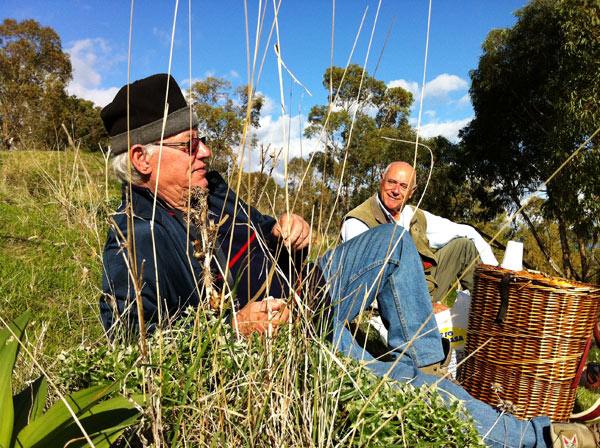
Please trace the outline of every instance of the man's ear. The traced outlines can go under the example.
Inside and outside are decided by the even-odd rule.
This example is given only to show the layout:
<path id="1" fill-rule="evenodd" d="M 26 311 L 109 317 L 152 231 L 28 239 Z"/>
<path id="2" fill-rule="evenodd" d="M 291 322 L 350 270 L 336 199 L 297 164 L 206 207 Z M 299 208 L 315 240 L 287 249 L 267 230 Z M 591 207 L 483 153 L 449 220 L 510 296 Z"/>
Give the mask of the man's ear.
<path id="1" fill-rule="evenodd" d="M 137 144 L 131 147 L 130 154 L 131 162 L 138 172 L 144 175 L 150 175 L 152 171 L 152 168 L 149 162 L 149 157 L 147 153 L 142 145 Z"/>
<path id="2" fill-rule="evenodd" d="M 413 194 L 415 193 L 417 189 L 417 185 L 415 184 L 410 190 L 407 196 L 407 200 L 411 198 L 412 198 Z"/>

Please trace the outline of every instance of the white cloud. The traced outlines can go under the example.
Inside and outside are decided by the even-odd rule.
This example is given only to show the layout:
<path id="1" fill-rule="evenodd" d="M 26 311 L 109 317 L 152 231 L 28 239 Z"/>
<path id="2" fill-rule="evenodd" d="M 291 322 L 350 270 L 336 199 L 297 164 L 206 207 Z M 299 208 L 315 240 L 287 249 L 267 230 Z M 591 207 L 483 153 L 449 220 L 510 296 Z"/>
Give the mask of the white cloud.
<path id="1" fill-rule="evenodd" d="M 425 99 L 439 99 L 443 100 L 447 99 L 449 92 L 460 91 L 468 88 L 469 84 L 467 81 L 455 75 L 445 73 L 438 76 L 425 84 Z M 421 88 L 419 83 L 412 81 L 407 81 L 403 79 L 393 80 L 388 83 L 388 87 L 401 87 L 413 94 L 415 102 L 416 103 L 420 100 Z"/>
<path id="2" fill-rule="evenodd" d="M 270 114 L 274 111 L 275 107 L 275 103 L 273 99 L 266 95 L 262 92 L 261 91 L 257 91 L 256 93 L 263 96 L 263 105 L 261 111 L 261 115 L 265 116 Z"/>
<path id="3" fill-rule="evenodd" d="M 230 70 L 229 75 L 231 78 L 235 79 L 239 79 L 240 77 L 239 73 L 238 72 L 234 70 Z"/>
<path id="4" fill-rule="evenodd" d="M 469 94 L 468 93 L 466 94 L 458 100 L 457 105 L 459 107 L 467 106 L 471 104 L 471 99 Z"/>
<path id="5" fill-rule="evenodd" d="M 113 100 L 120 88 L 115 87 L 111 87 L 106 89 L 91 89 L 78 85 L 71 84 L 66 88 L 70 94 L 93 102 L 96 106 L 103 107 L 105 106 Z"/>
<path id="6" fill-rule="evenodd" d="M 119 88 L 116 87 L 100 88 L 102 81 L 102 77 L 101 73 L 111 69 L 112 65 L 122 59 L 113 54 L 112 50 L 105 40 L 100 38 L 86 39 L 72 42 L 70 47 L 65 50 L 70 56 L 73 72 L 73 78 L 69 83 L 67 87 L 67 93 L 92 101 L 98 106 L 104 106 L 110 102 L 114 97 Z"/>
<path id="7" fill-rule="evenodd" d="M 284 147 L 284 139 L 283 120 L 281 116 L 274 119 L 272 115 L 265 115 L 260 118 L 260 128 L 253 132 L 257 138 L 258 146 L 250 153 L 250 171 L 258 171 L 260 167 L 260 147 L 261 143 L 265 148 L 270 144 L 269 150 L 274 153 L 278 153 L 280 149 Z M 301 156 L 306 157 L 317 149 L 318 145 L 316 139 L 307 139 L 301 136 L 301 116 L 297 115 L 292 117 L 286 116 L 285 134 L 288 141 L 288 160 Z M 278 183 L 283 184 L 284 178 L 284 155 L 282 151 L 275 170 L 272 175 Z M 244 159 L 244 170 L 248 171 L 248 154 L 246 151 Z M 302 121 L 302 132 L 306 126 L 306 122 Z"/>
<path id="8" fill-rule="evenodd" d="M 428 110 L 424 112 L 424 116 L 425 115 L 428 117 L 433 119 L 436 115 L 436 111 L 434 110 Z"/>
<path id="9" fill-rule="evenodd" d="M 426 83 L 425 92 L 425 97 L 434 97 L 445 98 L 449 92 L 467 89 L 469 85 L 467 81 L 455 75 L 441 74 L 431 81 Z"/>
<path id="10" fill-rule="evenodd" d="M 412 93 L 415 99 L 419 95 L 420 89 L 418 82 L 409 82 L 403 79 L 398 80 L 393 80 L 388 83 L 388 88 L 400 87 Z"/>
<path id="11" fill-rule="evenodd" d="M 473 118 L 467 118 L 461 120 L 438 122 L 440 123 L 429 123 L 421 126 L 420 131 L 420 135 L 425 138 L 429 138 L 441 135 L 454 142 L 458 142 L 458 131 L 467 125 Z"/>

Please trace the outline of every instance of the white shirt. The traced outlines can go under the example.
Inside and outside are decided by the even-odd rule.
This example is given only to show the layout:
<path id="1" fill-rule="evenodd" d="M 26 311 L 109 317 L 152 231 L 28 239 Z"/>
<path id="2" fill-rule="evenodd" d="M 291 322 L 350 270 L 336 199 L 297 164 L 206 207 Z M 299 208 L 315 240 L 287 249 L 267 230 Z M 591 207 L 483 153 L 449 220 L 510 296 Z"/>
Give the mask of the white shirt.
<path id="1" fill-rule="evenodd" d="M 438 249 L 444 246 L 452 240 L 456 238 L 464 237 L 473 241 L 480 256 L 482 263 L 496 266 L 498 263 L 489 245 L 474 228 L 468 225 L 455 223 L 447 219 L 432 214 L 423 210 L 427 223 L 427 229 L 426 234 L 431 248 Z M 355 218 L 349 218 L 343 224 L 341 231 L 341 237 L 344 242 L 370 229 L 365 223 Z M 414 214 L 414 208 L 411 206 L 405 206 L 397 222 L 381 203 L 379 197 L 377 197 L 378 203 L 387 218 L 389 222 L 395 223 L 402 226 L 406 229 L 410 229 L 410 223 Z"/>

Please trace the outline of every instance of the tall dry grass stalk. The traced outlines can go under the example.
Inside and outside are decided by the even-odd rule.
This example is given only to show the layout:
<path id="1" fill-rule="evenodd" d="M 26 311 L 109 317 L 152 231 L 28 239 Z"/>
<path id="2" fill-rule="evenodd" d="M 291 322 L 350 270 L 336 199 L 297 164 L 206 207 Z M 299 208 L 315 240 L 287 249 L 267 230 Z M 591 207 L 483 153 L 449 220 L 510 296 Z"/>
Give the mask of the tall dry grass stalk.
<path id="1" fill-rule="evenodd" d="M 199 339 L 208 332 L 213 351 L 211 371 L 219 385 L 210 397 L 211 406 L 216 406 L 214 414 L 199 405 L 189 412 L 194 425 L 184 425 L 185 417 L 181 421 L 181 429 L 188 435 L 184 438 L 201 444 L 209 433 L 229 445 L 254 445 L 257 437 L 266 438 L 267 445 L 316 446 L 327 446 L 334 436 L 343 378 L 351 384 L 355 393 L 365 399 L 363 388 L 353 378 L 354 368 L 348 368 L 349 360 L 337 358 L 327 345 L 312 333 L 308 312 L 314 312 L 295 297 L 288 297 L 289 306 L 301 311 L 293 314 L 291 329 L 286 338 L 253 339 L 248 348 L 248 341 L 234 340 L 233 344 L 244 348 L 243 357 L 227 359 L 222 352 L 228 345 L 227 336 L 221 333 L 213 333 L 213 329 L 202 326 L 212 322 L 209 318 L 211 311 L 208 300 L 195 312 L 193 335 Z M 239 198 L 242 184 L 244 154 L 247 149 L 252 95 L 259 80 L 251 78 L 255 72 L 261 32 L 266 10 L 260 1 L 258 8 L 258 19 L 252 65 L 250 61 L 250 39 L 246 25 L 248 46 L 249 101 L 244 132 L 240 144 L 240 164 L 230 178 L 236 194 Z M 285 123 L 286 111 L 282 74 L 283 54 L 279 38 L 278 3 L 273 0 L 273 23 L 265 51 L 275 30 L 283 127 L 284 203 L 279 205 L 274 202 L 272 208 L 288 213 L 294 212 L 295 198 L 290 198 L 288 187 L 288 152 Z M 157 381 L 163 385 L 165 371 L 148 368 L 146 381 L 153 405 L 149 410 L 154 446 L 164 446 L 167 442 L 161 427 L 162 389 L 153 387 Z M 142 333 L 140 339 L 144 363 L 163 365 L 169 348 L 160 330 L 155 341 L 158 352 L 149 350 L 148 336 Z M 319 224 L 319 232 L 315 238 L 322 242 L 313 255 L 318 256 L 338 241 L 330 236 L 330 226 L 334 210 L 328 217 L 320 216 L 316 219 Z M 205 261 L 211 257 L 207 236 L 213 233 L 201 211 L 195 222 L 203 239 L 197 255 Z M 311 387 L 305 389 L 305 395 L 299 391 L 295 372 L 302 371 L 307 372 L 313 368 L 320 373 L 310 377 Z M 209 297 L 213 295 L 210 278 L 197 279 L 197 289 Z M 225 368 L 230 361 L 236 364 L 240 376 L 225 380 Z M 360 418 L 385 382 L 381 381 L 359 411 Z M 353 441 L 359 429 L 355 427 L 338 442 Z M 241 388 L 243 401 L 232 406 L 231 397 L 240 393 Z M 299 432 L 298 420 L 308 425 L 308 433 Z M 248 187 L 247 203 L 253 206 L 253 198 Z M 230 422 L 237 422 L 243 417 L 242 433 L 237 424 L 232 426 Z M 224 289 L 219 302 L 221 306 L 227 302 Z M 191 359 L 194 363 L 201 359 L 192 352 Z M 319 347 L 315 363 L 313 351 L 315 346 Z M 315 398 L 316 391 L 323 391 L 325 395 Z M 240 403 L 244 405 L 246 413 L 241 413 Z M 339 188 L 334 199 L 337 203 L 340 192 Z M 207 397 L 201 396 L 199 401 L 204 404 Z M 195 371 L 192 376 L 200 375 L 205 372 Z M 248 186 L 252 183 L 248 169 Z M 132 272 L 131 276 L 137 279 L 138 273 Z M 136 295 L 139 303 L 141 297 L 139 291 Z M 134 221 L 129 225 L 134 232 Z M 283 350 L 276 348 L 285 343 Z M 280 359 L 275 359 L 273 353 L 279 355 Z M 334 366 L 341 369 L 341 376 Z M 217 325 L 218 332 L 224 327 Z M 375 31 L 376 19 L 371 34 Z M 314 297 L 315 302 L 323 298 Z M 137 265 L 132 259 L 131 266 Z M 160 283 L 157 287 L 160 296 Z M 265 427 L 263 421 L 269 421 Z"/>
<path id="2" fill-rule="evenodd" d="M 336 354 L 329 343 L 316 333 L 312 321 L 323 293 L 315 293 L 310 304 L 299 302 L 296 296 L 286 298 L 293 311 L 291 324 L 274 337 L 238 338 L 219 313 L 233 300 L 225 291 L 216 292 L 208 275 L 197 280 L 197 287 L 208 299 L 196 310 L 190 310 L 180 322 L 165 321 L 161 330 L 152 335 L 142 334 L 134 345 L 110 344 L 89 337 L 83 331 L 77 341 L 84 347 L 62 355 L 66 360 L 56 380 L 65 388 L 78 387 L 94 379 L 125 379 L 124 393 L 139 389 L 148 394 L 150 406 L 145 411 L 145 422 L 136 429 L 134 446 L 312 446 L 316 447 L 395 444 L 409 446 L 412 440 L 446 441 L 449 446 L 477 446 L 479 441 L 459 404 L 441 402 L 434 386 L 418 390 L 375 377 L 362 365 Z M 116 196 L 110 196 L 108 179 L 100 182 L 94 172 L 108 173 L 108 156 L 102 166 L 89 167 L 74 144 L 67 153 L 57 155 L 57 175 L 37 166 L 35 179 L 20 179 L 16 173 L 0 165 L 0 178 L 14 186 L 21 182 L 32 198 L 41 197 L 34 185 L 43 188 L 64 213 L 65 225 L 84 234 L 84 244 L 99 265 L 106 228 L 105 220 L 114 209 Z M 283 73 L 285 51 L 280 42 L 278 13 L 281 2 L 273 1 L 273 19 L 259 68 L 260 43 L 268 4 L 258 3 L 256 34 L 252 40 L 247 29 L 249 99 L 257 89 L 266 53 L 275 33 L 282 114 L 286 118 Z M 246 126 L 240 146 L 239 165 L 231 172 L 230 183 L 240 197 L 245 173 L 248 195 L 244 198 L 249 205 L 257 205 L 261 198 L 269 195 L 266 184 L 255 184 L 243 163 L 252 129 Z M 335 209 L 326 217 L 321 207 L 310 215 L 315 234 L 312 256 L 317 257 L 338 243 L 337 232 L 330 228 Z M 201 209 L 190 220 L 203 237 L 196 252 L 204 265 L 212 255 L 215 229 Z M 282 150 L 285 178 L 283 201 L 275 193 L 270 202 L 271 214 L 297 211 L 298 197 L 291 196 L 288 187 L 288 146 L 285 138 Z M 99 289 L 97 277 L 82 280 L 81 294 L 89 303 L 86 313 L 94 316 L 93 322 L 82 317 L 82 326 L 100 325 L 96 302 Z M 448 435 L 448 425 L 436 424 L 444 414 L 457 434 Z M 365 10 L 346 68 L 350 62 L 366 16 Z M 310 172 L 311 157 L 302 176 L 298 191 Z M 418 428 L 432 411 L 431 426 Z M 273 169 L 263 158 L 263 173 Z M 123 247 L 134 253 L 130 238 Z M 249 100 L 246 123 L 250 122 L 251 101 Z M 141 297 L 141 285 L 137 285 L 137 299 Z M 139 273 L 131 272 L 132 278 L 140 278 Z M 422 146 L 416 139 L 415 152 Z M 284 121 L 282 132 L 285 137 L 287 133 Z M 64 244 L 72 243 L 65 234 Z M 336 22 L 332 16 L 332 34 Z"/>

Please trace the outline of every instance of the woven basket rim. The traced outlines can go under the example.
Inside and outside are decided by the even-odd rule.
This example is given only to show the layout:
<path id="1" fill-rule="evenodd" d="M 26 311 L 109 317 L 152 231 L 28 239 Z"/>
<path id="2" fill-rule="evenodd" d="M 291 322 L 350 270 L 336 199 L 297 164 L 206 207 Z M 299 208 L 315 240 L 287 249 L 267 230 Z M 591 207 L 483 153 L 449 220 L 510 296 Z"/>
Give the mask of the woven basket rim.
<path id="1" fill-rule="evenodd" d="M 513 277 L 513 281 L 520 282 L 530 282 L 536 285 L 560 289 L 568 290 L 572 292 L 578 290 L 582 292 L 593 293 L 600 292 L 600 285 L 591 284 L 549 275 L 541 272 L 524 270 L 520 271 L 514 271 L 491 265 L 483 264 L 476 265 L 476 274 L 488 274 L 501 279 L 505 274 L 510 273 Z"/>

